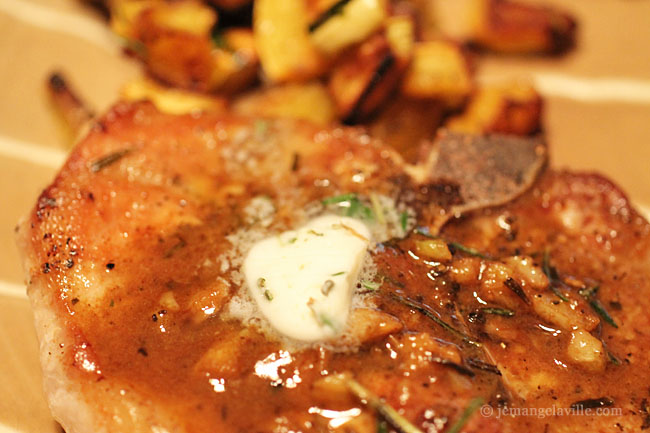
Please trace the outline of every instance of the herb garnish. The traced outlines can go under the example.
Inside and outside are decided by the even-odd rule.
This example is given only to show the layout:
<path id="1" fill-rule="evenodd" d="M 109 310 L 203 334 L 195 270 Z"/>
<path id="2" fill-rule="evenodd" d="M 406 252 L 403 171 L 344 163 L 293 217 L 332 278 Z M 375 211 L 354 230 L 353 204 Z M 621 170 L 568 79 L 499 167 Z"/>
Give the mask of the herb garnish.
<path id="1" fill-rule="evenodd" d="M 487 307 L 485 308 L 481 308 L 482 313 L 497 315 L 507 317 L 511 317 L 515 315 L 515 312 L 511 310 L 503 308 L 491 307 Z"/>
<path id="2" fill-rule="evenodd" d="M 91 172 L 95 173 L 108 166 L 118 161 L 132 151 L 133 149 L 127 148 L 109 154 L 98 159 L 91 163 L 90 168 Z"/>
<path id="3" fill-rule="evenodd" d="M 381 283 L 365 280 L 360 281 L 361 286 L 370 291 L 377 291 L 381 288 Z"/>
<path id="4" fill-rule="evenodd" d="M 351 392 L 362 402 L 363 402 L 373 409 L 385 419 L 389 423 L 403 433 L 422 433 L 422 431 L 397 412 L 396 410 L 376 395 L 362 385 L 354 379 L 348 378 L 346 381 L 346 385 Z"/>
<path id="5" fill-rule="evenodd" d="M 360 217 L 366 219 L 373 219 L 373 211 L 361 201 L 357 194 L 353 193 L 342 194 L 342 195 L 325 198 L 321 202 L 324 206 L 337 205 L 343 208 L 347 208 L 346 212 L 346 216 L 353 217 Z"/>
<path id="6" fill-rule="evenodd" d="M 325 235 L 324 234 L 320 232 L 318 232 L 312 229 L 309 229 L 308 232 L 310 234 L 321 237 Z"/>
<path id="7" fill-rule="evenodd" d="M 564 302 L 569 302 L 569 298 L 566 297 L 555 284 L 560 283 L 559 277 L 557 271 L 554 267 L 550 265 L 550 252 L 549 248 L 546 248 L 543 255 L 542 270 L 549 280 L 549 285 L 552 292 L 560 299 Z"/>
<path id="8" fill-rule="evenodd" d="M 406 232 L 408 224 L 408 213 L 405 211 L 400 214 L 400 224 L 403 231 Z"/>
<path id="9" fill-rule="evenodd" d="M 395 300 L 419 312 L 433 321 L 452 334 L 453 334 L 460 338 L 464 341 L 477 347 L 482 347 L 482 344 L 444 321 L 439 316 L 439 314 L 426 305 L 406 297 L 404 297 L 395 293 L 391 293 L 390 296 Z"/>
<path id="10" fill-rule="evenodd" d="M 483 402 L 483 398 L 477 397 L 470 401 L 466 408 L 463 412 L 458 420 L 448 429 L 446 433 L 459 433 L 477 409 L 482 406 Z"/>
<path id="11" fill-rule="evenodd" d="M 611 398 L 605 397 L 593 399 L 588 399 L 575 402 L 571 404 L 570 408 L 574 410 L 579 410 L 597 408 L 607 407 L 611 406 L 615 403 Z"/>
<path id="12" fill-rule="evenodd" d="M 520 284 L 516 282 L 513 278 L 509 277 L 504 281 L 504 285 L 510 289 L 512 291 L 519 297 L 527 304 L 530 304 L 530 301 Z"/>
<path id="13" fill-rule="evenodd" d="M 273 296 L 271 292 L 266 287 L 266 279 L 261 277 L 257 281 L 257 285 L 260 290 L 263 290 L 263 294 L 268 301 L 272 301 L 273 300 Z"/>
<path id="14" fill-rule="evenodd" d="M 614 320 L 605 309 L 602 305 L 595 297 L 596 294 L 599 289 L 599 286 L 594 286 L 594 287 L 582 289 L 577 292 L 589 303 L 589 304 L 594 311 L 606 322 L 615 328 L 618 328 L 618 326 Z"/>
<path id="15" fill-rule="evenodd" d="M 345 271 L 341 271 L 336 273 L 331 274 L 331 276 L 338 276 L 342 275 L 346 273 Z"/>
<path id="16" fill-rule="evenodd" d="M 489 257 L 488 256 L 473 248 L 469 247 L 466 246 L 457 242 L 449 242 L 448 245 L 449 247 L 459 251 L 461 251 L 468 255 L 478 257 L 484 259 L 489 259 Z M 453 254 L 453 249 L 452 252 Z"/>
<path id="17" fill-rule="evenodd" d="M 470 367 L 474 368 L 501 376 L 502 374 L 497 366 L 481 360 L 473 358 L 469 358 L 465 360 Z"/>

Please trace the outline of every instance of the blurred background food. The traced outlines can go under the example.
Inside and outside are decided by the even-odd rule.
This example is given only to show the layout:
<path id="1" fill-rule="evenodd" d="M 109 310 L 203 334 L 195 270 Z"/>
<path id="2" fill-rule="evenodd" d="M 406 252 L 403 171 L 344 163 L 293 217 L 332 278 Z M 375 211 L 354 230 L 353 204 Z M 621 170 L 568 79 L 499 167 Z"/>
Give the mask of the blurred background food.
<path id="1" fill-rule="evenodd" d="M 471 133 L 503 133 L 524 136 L 543 134 L 550 146 L 554 166 L 601 171 L 623 186 L 638 206 L 650 204 L 650 57 L 648 53 L 650 1 L 602 0 L 411 0 L 256 0 L 165 1 L 159 0 L 0 0 L 0 57 L 5 61 L 0 71 L 0 179 L 1 192 L 0 243 L 5 247 L 0 267 L 0 379 L 4 394 L 0 401 L 0 432 L 58 432 L 43 401 L 31 314 L 24 294 L 23 277 L 13 243 L 13 226 L 30 209 L 41 189 L 52 179 L 78 135 L 93 116 L 102 112 L 119 97 L 130 100 L 149 99 L 163 111 L 182 113 L 208 110 L 269 117 L 297 117 L 323 125 L 342 123 L 367 128 L 370 134 L 384 139 L 412 161 L 425 152 L 440 128 Z"/>

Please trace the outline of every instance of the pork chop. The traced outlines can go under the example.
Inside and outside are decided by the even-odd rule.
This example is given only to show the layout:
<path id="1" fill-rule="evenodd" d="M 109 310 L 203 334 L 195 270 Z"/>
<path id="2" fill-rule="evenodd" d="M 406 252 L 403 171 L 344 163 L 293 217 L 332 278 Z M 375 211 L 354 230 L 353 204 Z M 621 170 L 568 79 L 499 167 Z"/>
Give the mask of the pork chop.
<path id="1" fill-rule="evenodd" d="M 497 207 L 465 206 L 462 183 L 432 177 L 415 179 L 410 168 L 389 148 L 353 128 L 322 129 L 300 122 L 241 119 L 219 115 L 173 116 L 161 114 L 148 104 L 120 104 L 103 117 L 78 145 L 52 184 L 42 193 L 32 213 L 19 225 L 18 232 L 40 344 L 45 390 L 54 416 L 68 433 L 103 432 L 192 432 L 387 431 L 384 418 L 360 403 L 344 384 L 349 377 L 381 397 L 421 431 L 510 432 L 637 431 L 650 425 L 650 358 L 645 350 L 650 343 L 650 227 L 615 185 L 596 175 L 548 171 L 534 181 L 543 164 L 531 157 L 534 173 L 517 179 L 522 188 L 536 183 L 521 196 Z M 379 237 L 372 243 L 345 331 L 339 339 L 300 345 L 274 333 L 246 295 L 241 258 L 258 238 L 296 228 L 319 214 L 342 211 L 372 227 Z M 455 215 L 441 230 L 434 222 L 447 211 Z M 460 173 L 451 164 L 458 158 L 441 158 L 450 173 Z M 485 405 L 480 412 L 465 412 L 474 403 Z M 457 209 L 473 211 L 459 217 Z"/>

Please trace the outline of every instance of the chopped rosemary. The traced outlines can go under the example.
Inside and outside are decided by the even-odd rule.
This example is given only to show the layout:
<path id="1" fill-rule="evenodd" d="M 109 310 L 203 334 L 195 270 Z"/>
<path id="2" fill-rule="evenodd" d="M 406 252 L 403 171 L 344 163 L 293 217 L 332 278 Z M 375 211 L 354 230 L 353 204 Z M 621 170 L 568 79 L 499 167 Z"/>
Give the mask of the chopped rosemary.
<path id="1" fill-rule="evenodd" d="M 569 302 L 569 298 L 568 298 L 562 293 L 558 287 L 551 285 L 550 288 L 553 293 L 561 300 L 564 302 Z"/>
<path id="2" fill-rule="evenodd" d="M 344 202 L 348 202 L 352 200 L 357 198 L 357 195 L 353 193 L 347 193 L 349 194 L 344 194 L 336 196 L 326 198 L 321 201 L 323 205 L 328 206 L 328 205 L 337 204 Z"/>
<path id="3" fill-rule="evenodd" d="M 400 214 L 400 224 L 403 231 L 404 232 L 406 232 L 408 224 L 408 213 L 405 211 Z"/>
<path id="4" fill-rule="evenodd" d="M 502 308 L 492 307 L 488 307 L 484 308 L 481 308 L 481 311 L 487 314 L 492 314 L 507 317 L 511 317 L 515 315 L 515 312 L 511 310 Z"/>
<path id="5" fill-rule="evenodd" d="M 95 173 L 112 164 L 118 161 L 132 151 L 132 149 L 129 148 L 116 151 L 98 159 L 91 163 L 90 168 L 91 172 Z"/>
<path id="6" fill-rule="evenodd" d="M 554 267 L 550 265 L 550 251 L 548 247 L 544 251 L 542 265 L 542 270 L 549 280 L 549 286 L 551 291 L 560 299 L 564 302 L 570 302 L 569 298 L 565 296 L 555 284 L 559 281 L 559 277 L 557 271 Z"/>
<path id="7" fill-rule="evenodd" d="M 422 431 L 397 412 L 396 410 L 376 395 L 355 380 L 347 377 L 346 382 L 347 388 L 360 400 L 378 413 L 389 423 L 403 433 L 422 433 Z"/>
<path id="8" fill-rule="evenodd" d="M 582 289 L 578 292 L 589 304 L 592 309 L 606 322 L 615 328 L 618 328 L 618 326 L 614 320 L 609 314 L 603 306 L 595 297 L 596 294 L 600 286 L 594 286 L 594 287 Z"/>
<path id="9" fill-rule="evenodd" d="M 461 251 L 469 255 L 477 257 L 484 259 L 489 259 L 489 257 L 488 256 L 473 248 L 469 247 L 468 247 L 457 242 L 449 242 L 448 245 L 449 247 L 459 251 Z M 453 249 L 452 252 L 453 254 Z"/>
<path id="10" fill-rule="evenodd" d="M 260 288 L 261 289 L 266 287 L 266 279 L 262 277 L 260 277 L 259 279 L 258 277 L 257 284 L 258 288 Z"/>
<path id="11" fill-rule="evenodd" d="M 570 408 L 574 410 L 578 410 L 598 408 L 613 406 L 614 402 L 611 398 L 605 397 L 600 397 L 602 398 L 589 399 L 577 401 L 571 404 Z"/>
<path id="12" fill-rule="evenodd" d="M 178 242 L 176 243 L 165 252 L 164 257 L 165 259 L 170 258 L 179 250 L 185 247 L 187 244 L 185 240 L 179 236 L 177 236 L 178 240 Z"/>
<path id="13" fill-rule="evenodd" d="M 475 397 L 475 398 L 471 400 L 463 412 L 458 420 L 448 429 L 446 433 L 459 433 L 477 409 L 479 409 L 483 404 L 483 398 L 479 397 Z"/>
<path id="14" fill-rule="evenodd" d="M 466 361 L 469 366 L 473 368 L 495 374 L 499 376 L 502 375 L 500 371 L 497 366 L 481 360 L 473 358 L 468 358 Z"/>
<path id="15" fill-rule="evenodd" d="M 295 237 L 291 238 L 288 242 L 290 244 L 292 244 L 296 242 L 297 241 L 297 237 Z"/>
<path id="16" fill-rule="evenodd" d="M 519 297 L 527 304 L 530 304 L 530 301 L 520 284 L 516 282 L 513 278 L 509 277 L 505 280 L 504 285 L 507 287 L 512 291 Z"/>
<path id="17" fill-rule="evenodd" d="M 274 299 L 272 294 L 267 288 L 265 291 L 264 289 L 264 294 L 265 298 L 269 301 L 272 301 Z"/>
<path id="18" fill-rule="evenodd" d="M 370 291 L 377 291 L 380 289 L 381 285 L 380 283 L 371 281 L 363 280 L 360 283 L 362 287 Z"/>
<path id="19" fill-rule="evenodd" d="M 391 293 L 390 296 L 395 300 L 419 312 L 433 321 L 452 334 L 460 338 L 464 341 L 477 347 L 482 347 L 482 344 L 464 333 L 458 330 L 440 318 L 437 312 L 436 312 L 426 305 L 395 293 Z"/>
<path id="20" fill-rule="evenodd" d="M 338 276 L 342 275 L 346 273 L 345 271 L 341 271 L 336 273 L 331 274 L 331 276 Z"/>
<path id="21" fill-rule="evenodd" d="M 373 211 L 367 206 L 362 203 L 357 194 L 353 193 L 348 193 L 323 199 L 321 202 L 324 206 L 336 205 L 347 208 L 346 212 L 346 216 L 354 217 L 358 217 L 366 219 L 373 219 Z"/>
<path id="22" fill-rule="evenodd" d="M 308 233 L 313 235 L 321 237 L 325 235 L 324 234 L 320 232 L 318 232 L 312 229 L 308 230 Z"/>
<path id="23" fill-rule="evenodd" d="M 332 330 L 336 330 L 336 328 L 334 324 L 330 318 L 326 315 L 322 313 L 317 316 L 319 322 L 321 326 L 326 326 L 332 329 Z"/>

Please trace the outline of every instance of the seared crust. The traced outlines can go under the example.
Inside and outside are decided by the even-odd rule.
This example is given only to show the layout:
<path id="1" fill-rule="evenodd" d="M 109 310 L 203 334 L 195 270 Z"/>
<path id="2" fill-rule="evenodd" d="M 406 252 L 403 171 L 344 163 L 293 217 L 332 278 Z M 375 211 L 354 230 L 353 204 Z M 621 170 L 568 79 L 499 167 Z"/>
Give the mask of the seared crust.
<path id="1" fill-rule="evenodd" d="M 281 415 L 289 428 L 297 428 L 307 415 L 305 395 L 274 391 L 252 372 L 256 361 L 279 349 L 279 343 L 234 321 L 193 323 L 189 315 L 161 309 L 160 297 L 171 290 L 180 305 L 191 305 L 197 292 L 214 290 L 215 282 L 225 280 L 229 297 L 237 291 L 236 271 L 217 264 L 230 245 L 224 239 L 244 224 L 242 207 L 254 197 L 272 196 L 277 211 L 269 229 L 277 231 L 295 226 L 307 217 L 307 207 L 325 197 L 348 192 L 375 193 L 407 200 L 419 221 L 428 221 L 460 197 L 431 181 L 417 184 L 405 174 L 402 161 L 394 152 L 355 129 L 322 130 L 307 124 L 285 121 L 258 121 L 212 115 L 174 117 L 160 114 L 149 104 L 115 106 L 76 148 L 51 186 L 43 192 L 30 216 L 20 224 L 19 238 L 29 282 L 28 293 L 35 312 L 46 391 L 54 415 L 68 433 L 166 431 L 170 432 L 272 430 Z M 358 358 L 308 351 L 294 356 L 309 394 L 320 374 L 313 366 L 331 371 L 350 370 L 393 405 L 400 404 L 403 387 L 438 377 L 437 387 L 411 387 L 411 400 L 404 406 L 405 416 L 422 424 L 426 408 L 434 407 L 446 421 L 459 415 L 473 395 L 494 391 L 508 396 L 512 404 L 567 407 L 574 401 L 607 394 L 624 412 L 616 418 L 565 417 L 553 420 L 550 430 L 537 418 L 521 421 L 476 417 L 466 431 L 570 431 L 587 426 L 594 431 L 610 431 L 616 423 L 635 431 L 644 422 L 637 409 L 650 381 L 650 364 L 644 350 L 650 342 L 648 287 L 650 279 L 650 225 L 633 209 L 620 189 L 599 175 L 547 172 L 528 193 L 511 203 L 454 220 L 442 230 L 442 237 L 479 248 L 491 257 L 532 254 L 547 245 L 559 273 L 602 283 L 598 297 L 618 306 L 611 312 L 620 328 L 602 326 L 600 336 L 623 363 L 595 375 L 570 365 L 561 371 L 551 370 L 553 350 L 537 347 L 547 340 L 531 327 L 534 322 L 525 304 L 516 304 L 517 316 L 512 319 L 522 331 L 507 343 L 518 350 L 503 351 L 497 339 L 475 324 L 467 324 L 466 331 L 479 336 L 502 376 L 451 377 L 447 366 L 428 364 L 397 380 L 393 364 L 380 353 L 386 342 L 360 351 Z M 374 256 L 377 266 L 387 272 L 386 279 L 403 285 L 395 293 L 419 297 L 440 310 L 442 317 L 461 326 L 466 311 L 449 311 L 447 304 L 470 305 L 471 288 L 453 294 L 430 284 L 428 266 L 399 253 L 414 248 L 412 239 L 397 240 Z M 376 306 L 410 331 L 401 337 L 427 332 L 446 345 L 473 351 L 388 298 L 379 298 Z M 539 391 L 530 390 L 529 371 L 549 373 L 552 380 L 580 385 L 580 391 L 561 386 Z M 245 349 L 235 345 L 225 362 L 215 366 L 206 355 L 233 341 L 245 341 Z M 236 394 L 225 396 L 208 387 L 206 376 L 223 378 Z M 514 232 L 503 233 L 496 223 L 506 216 Z M 564 334 L 548 346 L 555 351 L 568 341 Z M 256 397 L 256 411 L 250 411 L 251 394 Z"/>

